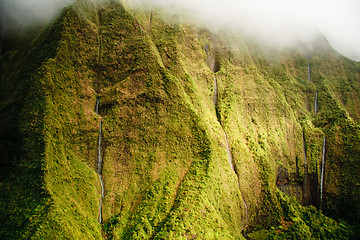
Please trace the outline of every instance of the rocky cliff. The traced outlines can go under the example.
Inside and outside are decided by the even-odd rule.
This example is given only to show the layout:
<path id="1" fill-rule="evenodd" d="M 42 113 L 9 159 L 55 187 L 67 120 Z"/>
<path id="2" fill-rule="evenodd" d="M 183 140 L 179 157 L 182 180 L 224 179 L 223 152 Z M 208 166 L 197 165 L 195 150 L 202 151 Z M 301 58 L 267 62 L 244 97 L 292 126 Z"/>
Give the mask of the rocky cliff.
<path id="1" fill-rule="evenodd" d="M 260 45 L 243 36 L 234 36 L 224 32 L 213 32 L 203 27 L 186 24 L 158 9 L 135 10 L 117 2 L 94 4 L 90 1 L 78 1 L 63 10 L 56 20 L 40 31 L 28 35 L 28 39 L 11 36 L 14 41 L 5 40 L 1 57 L 0 112 L 1 153 L 1 239 L 244 239 L 286 238 L 303 239 L 347 239 L 356 236 L 359 222 L 360 116 L 360 64 L 338 55 L 320 35 L 313 43 L 280 50 Z"/>

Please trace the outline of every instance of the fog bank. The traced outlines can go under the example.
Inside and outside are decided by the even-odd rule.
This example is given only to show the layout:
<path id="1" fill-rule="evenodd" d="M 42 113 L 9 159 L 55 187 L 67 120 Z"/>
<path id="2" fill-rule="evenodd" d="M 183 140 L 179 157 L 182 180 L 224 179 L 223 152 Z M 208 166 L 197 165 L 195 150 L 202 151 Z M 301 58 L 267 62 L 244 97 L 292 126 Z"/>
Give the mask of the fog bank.
<path id="1" fill-rule="evenodd" d="M 186 12 L 201 21 L 214 28 L 229 28 L 238 29 L 266 43 L 274 44 L 282 46 L 287 46 L 300 41 L 307 41 L 311 40 L 321 32 L 333 47 L 333 48 L 346 56 L 355 60 L 360 60 L 360 1 L 356 0 L 250 0 L 143 0 L 128 0 L 129 3 L 138 4 L 151 4 L 155 6 L 164 8 L 174 13 L 179 14 Z"/>
<path id="2" fill-rule="evenodd" d="M 241 31 L 257 38 L 266 43 L 284 46 L 298 42 L 311 40 L 317 34 L 321 32 L 335 49 L 346 56 L 356 60 L 360 60 L 360 1 L 355 0 L 243 0 L 125 0 L 134 6 L 147 6 L 164 8 L 169 11 L 176 14 L 189 13 L 192 18 L 215 29 L 228 28 Z M 62 8 L 75 0 L 1 0 L 2 29 L 10 27 L 22 27 L 41 23 L 50 19 Z"/>

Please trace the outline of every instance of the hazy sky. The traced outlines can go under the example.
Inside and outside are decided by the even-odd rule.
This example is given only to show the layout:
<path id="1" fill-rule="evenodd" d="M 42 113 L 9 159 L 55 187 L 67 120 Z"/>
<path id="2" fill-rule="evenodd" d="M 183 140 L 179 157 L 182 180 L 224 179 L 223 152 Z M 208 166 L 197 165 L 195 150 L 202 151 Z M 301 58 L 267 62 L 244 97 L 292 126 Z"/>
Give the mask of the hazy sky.
<path id="1" fill-rule="evenodd" d="M 74 1 L 75 0 L 0 0 L 0 4 L 1 15 L 6 16 L 5 21 L 10 22 L 14 24 L 24 26 L 41 22 L 50 18 L 56 14 L 61 8 Z"/>
<path id="2" fill-rule="evenodd" d="M 282 44 L 288 44 L 298 40 L 307 40 L 314 36 L 314 33 L 322 32 L 334 48 L 343 54 L 353 59 L 360 60 L 360 0 L 126 0 L 129 2 L 151 3 L 165 8 L 176 13 L 184 11 L 191 14 L 210 26 L 216 28 L 231 27 L 235 29 L 240 29 L 269 43 Z M 41 21 L 55 14 L 57 10 L 70 2 L 75 0 L 0 0 L 2 15 L 5 11 L 8 15 L 7 19 L 19 19 L 22 24 L 26 24 Z"/>
<path id="3" fill-rule="evenodd" d="M 320 31 L 323 34 L 334 48 L 343 54 L 353 59 L 360 60 L 360 0 L 150 0 L 156 4 L 163 6 L 176 12 L 186 9 L 213 27 L 231 26 L 235 28 L 240 28 L 246 32 L 267 42 L 284 45 L 292 43 L 299 40 L 308 40 Z M 137 0 L 138 1 L 149 2 L 149 0 Z"/>

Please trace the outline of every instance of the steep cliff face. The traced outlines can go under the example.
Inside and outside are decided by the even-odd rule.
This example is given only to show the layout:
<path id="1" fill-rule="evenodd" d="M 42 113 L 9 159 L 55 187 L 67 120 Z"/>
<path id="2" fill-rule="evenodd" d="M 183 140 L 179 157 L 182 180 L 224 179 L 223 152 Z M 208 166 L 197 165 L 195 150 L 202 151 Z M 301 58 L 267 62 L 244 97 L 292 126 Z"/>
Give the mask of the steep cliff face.
<path id="1" fill-rule="evenodd" d="M 314 46 L 302 46 L 301 50 L 291 49 L 281 51 L 260 47 L 244 37 L 233 38 L 166 18 L 161 11 L 136 11 L 114 2 L 95 5 L 88 1 L 79 1 L 64 10 L 57 20 L 26 46 L 20 42 L 1 55 L 1 129 L 1 152 L 5 153 L 1 161 L 1 220 L 3 228 L 0 236 L 5 239 L 102 239 L 229 239 L 272 237 L 332 238 L 351 237 L 352 229 L 323 215 L 313 207 L 302 207 L 299 203 L 316 206 L 333 218 L 346 220 L 355 226 L 359 221 L 359 170 L 360 65 L 338 55 L 320 37 Z M 99 223 L 99 204 L 102 196 L 98 173 L 101 177 L 105 192 L 102 204 L 102 224 Z M 101 121 L 101 143 L 98 137 Z"/>

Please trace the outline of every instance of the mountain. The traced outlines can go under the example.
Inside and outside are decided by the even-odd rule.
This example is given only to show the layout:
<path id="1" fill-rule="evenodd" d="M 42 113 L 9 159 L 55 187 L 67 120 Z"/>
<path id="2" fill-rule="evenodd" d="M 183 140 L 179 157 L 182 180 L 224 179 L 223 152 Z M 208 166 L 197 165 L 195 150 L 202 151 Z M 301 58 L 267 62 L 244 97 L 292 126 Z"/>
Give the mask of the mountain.
<path id="1" fill-rule="evenodd" d="M 222 32 L 212 32 L 204 27 L 187 24 L 159 9 L 135 10 L 117 1 L 95 4 L 91 1 L 81 0 L 65 8 L 55 20 L 43 29 L 32 29 L 20 36 L 14 33 L 5 38 L 0 59 L 1 74 L 0 95 L 0 149 L 2 153 L 0 179 L 1 239 L 277 239 L 355 239 L 359 231 L 360 181 L 358 172 L 360 168 L 360 65 L 336 53 L 320 35 L 313 43 L 280 50 L 259 44 L 244 36 L 236 36 Z"/>

